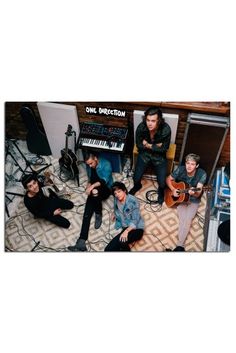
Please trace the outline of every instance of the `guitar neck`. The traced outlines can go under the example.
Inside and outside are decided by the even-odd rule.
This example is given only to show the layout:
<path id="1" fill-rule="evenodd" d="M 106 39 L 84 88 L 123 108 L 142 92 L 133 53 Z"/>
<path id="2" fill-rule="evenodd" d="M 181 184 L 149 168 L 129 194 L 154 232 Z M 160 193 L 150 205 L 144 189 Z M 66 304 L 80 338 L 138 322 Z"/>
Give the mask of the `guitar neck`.
<path id="1" fill-rule="evenodd" d="M 188 188 L 186 189 L 179 190 L 179 193 L 183 194 L 184 193 L 188 193 L 189 190 L 195 191 L 194 192 L 202 190 L 199 188 Z"/>

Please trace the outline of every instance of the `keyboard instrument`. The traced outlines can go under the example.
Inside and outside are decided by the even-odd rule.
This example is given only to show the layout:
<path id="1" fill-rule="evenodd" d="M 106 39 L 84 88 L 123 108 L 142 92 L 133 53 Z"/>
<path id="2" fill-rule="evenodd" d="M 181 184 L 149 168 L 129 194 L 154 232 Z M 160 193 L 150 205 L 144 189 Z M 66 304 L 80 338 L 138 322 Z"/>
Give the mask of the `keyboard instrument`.
<path id="1" fill-rule="evenodd" d="M 81 127 L 78 143 L 78 147 L 83 149 L 84 148 L 92 149 L 122 153 L 124 152 L 127 139 L 128 132 L 128 128 L 110 126 L 101 124 L 91 123 L 83 123 Z"/>

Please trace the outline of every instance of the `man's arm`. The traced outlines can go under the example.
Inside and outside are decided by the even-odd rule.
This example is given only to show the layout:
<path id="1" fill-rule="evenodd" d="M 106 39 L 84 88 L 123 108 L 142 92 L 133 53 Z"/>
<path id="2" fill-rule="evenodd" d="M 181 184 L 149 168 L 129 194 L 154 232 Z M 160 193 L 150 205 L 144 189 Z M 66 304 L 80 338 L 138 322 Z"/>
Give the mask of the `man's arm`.
<path id="1" fill-rule="evenodd" d="M 143 146 L 147 149 L 152 149 L 153 146 L 154 145 L 149 143 L 144 139 L 142 143 L 143 143 Z M 154 144 L 158 147 L 161 148 L 163 144 L 162 143 L 161 143 Z"/>
<path id="2" fill-rule="evenodd" d="M 162 142 L 158 143 L 152 143 L 154 144 L 149 143 L 144 139 L 142 142 L 144 148 L 147 149 L 154 150 L 152 151 L 163 153 L 161 152 L 165 152 L 168 150 L 170 143 L 171 133 L 170 129 L 167 129 L 163 134 L 162 138 Z"/>
<path id="3" fill-rule="evenodd" d="M 142 123 L 140 124 L 139 125 L 136 130 L 136 144 L 139 151 L 143 151 L 145 148 L 143 144 L 144 139 L 144 135 L 143 131 L 144 127 Z"/>
<path id="4" fill-rule="evenodd" d="M 98 187 L 102 184 L 99 182 L 100 181 L 96 182 L 93 184 L 89 183 L 87 186 L 86 190 L 86 194 L 88 194 L 89 195 L 92 191 L 94 189 L 97 187 Z"/>
<path id="5" fill-rule="evenodd" d="M 166 184 L 172 192 L 172 195 L 175 197 L 179 197 L 179 194 L 178 189 L 177 189 L 173 186 L 172 181 L 176 181 L 175 180 L 170 174 L 166 179 Z"/>
<path id="6" fill-rule="evenodd" d="M 199 182 L 196 187 L 197 188 L 201 189 L 198 191 L 194 191 L 190 189 L 188 193 L 190 194 L 188 195 L 194 196 L 192 197 L 199 198 L 202 194 L 202 192 L 203 184 Z"/>
<path id="7" fill-rule="evenodd" d="M 36 217 L 41 218 L 45 218 L 51 216 L 53 216 L 53 212 L 49 210 L 42 206 L 42 202 L 41 202 L 37 199 L 31 199 L 27 197 L 24 200 L 25 205 L 28 210 Z"/>

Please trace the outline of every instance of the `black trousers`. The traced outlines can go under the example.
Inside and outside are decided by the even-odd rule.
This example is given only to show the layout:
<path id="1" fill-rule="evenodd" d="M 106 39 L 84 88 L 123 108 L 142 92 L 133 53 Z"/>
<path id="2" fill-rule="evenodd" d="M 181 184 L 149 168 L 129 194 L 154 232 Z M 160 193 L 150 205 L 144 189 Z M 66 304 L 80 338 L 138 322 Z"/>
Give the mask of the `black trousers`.
<path id="1" fill-rule="evenodd" d="M 167 171 L 167 160 L 164 160 L 161 164 L 157 165 L 153 165 L 157 179 L 158 185 L 158 193 L 160 202 L 163 202 L 164 198 L 164 191 L 166 183 L 165 183 Z M 135 169 L 134 177 L 133 178 L 134 182 L 134 186 L 141 187 L 142 187 L 141 180 L 144 173 L 147 167 L 152 162 L 144 162 L 143 158 L 142 157 L 139 153 Z"/>
<path id="2" fill-rule="evenodd" d="M 106 246 L 105 251 L 130 251 L 130 249 L 129 244 L 141 239 L 143 235 L 144 230 L 142 229 L 137 229 L 131 230 L 128 234 L 128 241 L 126 242 L 121 242 L 119 238 L 126 228 L 124 228 L 119 234 L 112 239 L 110 243 Z"/>
<path id="3" fill-rule="evenodd" d="M 67 200 L 60 198 L 56 197 L 54 198 L 50 198 L 50 200 L 49 207 L 52 212 L 59 208 L 66 210 L 67 209 L 72 209 L 74 206 L 73 202 L 69 201 L 71 200 Z M 55 224 L 60 227 L 67 228 L 69 228 L 70 224 L 70 222 L 64 217 L 60 215 L 54 215 L 52 216 L 46 217 L 45 219 Z"/>
<path id="4" fill-rule="evenodd" d="M 95 196 L 89 195 L 86 202 L 83 218 L 82 226 L 79 239 L 77 240 L 82 239 L 87 240 L 88 238 L 89 229 L 92 216 L 94 212 L 97 214 L 102 214 L 102 201 L 106 199 L 111 195 L 111 190 L 106 186 L 108 185 L 102 185 L 96 188 L 98 192 L 97 196 Z"/>

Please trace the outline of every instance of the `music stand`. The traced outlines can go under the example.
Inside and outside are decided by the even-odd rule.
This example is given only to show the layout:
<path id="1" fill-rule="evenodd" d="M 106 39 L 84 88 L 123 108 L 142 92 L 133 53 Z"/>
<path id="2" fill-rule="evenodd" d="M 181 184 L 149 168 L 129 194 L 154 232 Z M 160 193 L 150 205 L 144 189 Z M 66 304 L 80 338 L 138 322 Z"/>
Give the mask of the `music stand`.
<path id="1" fill-rule="evenodd" d="M 15 158 L 14 156 L 9 149 L 10 146 L 8 144 L 7 149 L 6 157 L 8 153 L 14 161 L 15 163 L 23 174 L 26 172 L 27 172 L 27 168 L 30 168 L 31 172 L 34 173 L 39 174 L 49 166 L 52 164 L 42 164 L 42 165 L 46 166 L 37 171 L 35 171 L 32 167 L 30 163 L 26 158 L 18 146 L 16 142 L 16 140 L 7 140 L 11 142 L 18 151 L 23 159 L 24 159 L 26 166 L 24 170 L 23 169 Z"/>

